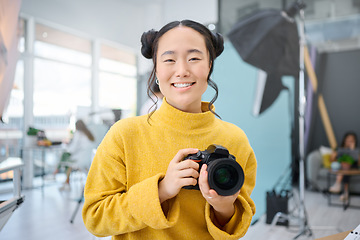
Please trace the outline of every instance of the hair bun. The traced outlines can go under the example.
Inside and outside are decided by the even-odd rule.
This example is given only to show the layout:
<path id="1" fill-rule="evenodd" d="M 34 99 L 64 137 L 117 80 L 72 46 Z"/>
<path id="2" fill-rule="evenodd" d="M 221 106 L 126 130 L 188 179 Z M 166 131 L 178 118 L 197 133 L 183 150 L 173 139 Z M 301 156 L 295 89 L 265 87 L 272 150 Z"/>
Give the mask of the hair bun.
<path id="1" fill-rule="evenodd" d="M 142 43 L 141 52 L 142 54 L 145 58 L 150 59 L 153 57 L 153 44 L 155 39 L 158 32 L 153 29 L 143 33 L 141 37 L 141 45 Z"/>
<path id="2" fill-rule="evenodd" d="M 224 49 L 224 40 L 222 35 L 218 33 L 212 33 L 212 39 L 216 55 L 217 58 L 223 51 Z"/>

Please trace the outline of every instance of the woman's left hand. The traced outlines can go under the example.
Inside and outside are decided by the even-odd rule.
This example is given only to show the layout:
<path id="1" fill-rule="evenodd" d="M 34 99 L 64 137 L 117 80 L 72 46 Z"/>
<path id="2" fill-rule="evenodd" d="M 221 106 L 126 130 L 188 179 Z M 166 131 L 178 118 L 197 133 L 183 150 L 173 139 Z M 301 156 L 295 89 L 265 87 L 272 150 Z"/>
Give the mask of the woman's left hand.
<path id="1" fill-rule="evenodd" d="M 200 174 L 198 181 L 200 190 L 203 196 L 206 200 L 213 208 L 215 212 L 215 215 L 218 221 L 221 225 L 225 225 L 230 219 L 233 215 L 235 211 L 234 203 L 238 196 L 240 192 L 240 190 L 233 195 L 227 196 L 222 196 L 217 193 L 214 189 L 210 189 L 208 182 L 208 178 L 207 165 L 203 164 L 201 169 Z"/>

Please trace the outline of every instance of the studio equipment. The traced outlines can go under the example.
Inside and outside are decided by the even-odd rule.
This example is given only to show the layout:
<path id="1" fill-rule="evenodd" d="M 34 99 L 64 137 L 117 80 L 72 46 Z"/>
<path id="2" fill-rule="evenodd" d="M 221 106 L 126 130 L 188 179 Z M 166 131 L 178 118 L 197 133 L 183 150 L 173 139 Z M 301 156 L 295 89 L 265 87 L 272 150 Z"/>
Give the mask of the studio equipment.
<path id="1" fill-rule="evenodd" d="M 304 203 L 305 181 L 304 158 L 305 153 L 304 144 L 304 128 L 305 94 L 304 63 L 305 38 L 304 21 L 304 11 L 305 5 L 302 0 L 296 0 L 290 7 L 283 11 L 272 9 L 268 9 L 260 10 L 247 16 L 234 25 L 228 35 L 229 38 L 234 47 L 244 61 L 258 68 L 267 73 L 266 83 L 265 85 L 260 113 L 270 106 L 284 87 L 281 82 L 281 76 L 294 76 L 298 81 L 298 98 L 299 148 L 299 205 L 298 209 L 299 231 L 294 240 L 304 234 L 312 235 L 312 232 L 308 224 L 306 211 Z M 295 17 L 299 12 L 299 19 L 297 22 Z"/>

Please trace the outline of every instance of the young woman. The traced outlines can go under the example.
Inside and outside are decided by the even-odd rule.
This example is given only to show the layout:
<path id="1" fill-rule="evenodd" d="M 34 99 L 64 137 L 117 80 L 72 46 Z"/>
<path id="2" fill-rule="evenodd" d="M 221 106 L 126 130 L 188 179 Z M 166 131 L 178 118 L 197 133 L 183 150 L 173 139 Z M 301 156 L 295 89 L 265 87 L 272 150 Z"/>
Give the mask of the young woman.
<path id="1" fill-rule="evenodd" d="M 116 239 L 238 239 L 245 235 L 255 211 L 255 206 L 250 196 L 255 184 L 257 162 L 254 153 L 244 132 L 236 126 L 216 118 L 213 103 L 217 96 L 217 86 L 210 78 L 216 57 L 223 51 L 223 38 L 218 34 L 214 34 L 201 24 L 189 20 L 170 22 L 159 31 L 151 30 L 142 35 L 142 53 L 145 57 L 153 60 L 154 66 L 148 85 L 155 81 L 159 84 L 160 89 L 164 96 L 163 102 L 159 109 L 150 114 L 118 121 L 109 131 L 98 149 L 89 172 L 85 189 L 85 200 L 82 213 L 85 224 L 89 231 L 98 236 L 112 236 Z M 186 156 L 205 149 L 212 144 L 217 144 L 227 148 L 244 170 L 245 182 L 241 190 L 230 196 L 222 196 L 209 187 L 206 164 L 199 170 L 199 164 L 191 160 L 183 160 Z M 216 95 L 210 103 L 201 101 L 201 97 L 209 85 L 215 89 Z M 183 189 L 184 186 L 193 185 L 198 183 L 200 190 Z"/>
<path id="2" fill-rule="evenodd" d="M 54 172 L 54 175 L 58 173 L 61 167 L 66 167 L 66 179 L 64 183 L 60 188 L 60 190 L 70 190 L 70 175 L 73 168 L 88 169 L 91 163 L 91 152 L 94 147 L 94 143 L 93 143 L 95 139 L 93 135 L 87 127 L 83 120 L 78 120 L 75 125 L 76 129 L 74 133 L 73 137 L 62 156 L 59 164 L 57 168 Z"/>
<path id="3" fill-rule="evenodd" d="M 333 152 L 330 158 L 331 162 L 335 162 L 336 161 L 340 162 L 341 166 L 341 170 L 349 170 L 353 168 L 356 169 L 360 166 L 360 152 L 358 148 L 357 136 L 355 132 L 350 131 L 344 134 L 340 148 Z M 342 189 L 341 183 L 345 184 L 344 185 L 344 189 L 343 193 L 340 197 L 340 201 L 347 201 L 349 193 L 349 185 L 350 177 L 345 175 L 345 176 L 341 174 L 337 174 L 335 184 L 329 188 L 329 191 L 333 193 L 340 193 Z"/>

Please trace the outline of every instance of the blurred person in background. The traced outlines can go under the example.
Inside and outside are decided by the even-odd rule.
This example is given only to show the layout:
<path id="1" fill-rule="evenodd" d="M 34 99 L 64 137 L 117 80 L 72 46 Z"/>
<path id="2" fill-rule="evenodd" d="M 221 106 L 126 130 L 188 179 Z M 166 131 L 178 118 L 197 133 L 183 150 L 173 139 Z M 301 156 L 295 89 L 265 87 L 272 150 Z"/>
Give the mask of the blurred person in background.
<path id="1" fill-rule="evenodd" d="M 60 188 L 60 190 L 64 190 L 66 191 L 70 190 L 70 174 L 74 168 L 81 169 L 86 171 L 89 169 L 91 162 L 91 154 L 94 147 L 94 137 L 86 125 L 83 120 L 78 120 L 75 125 L 76 129 L 70 142 L 66 147 L 66 149 L 62 156 L 58 165 L 56 169 L 53 174 L 55 175 L 59 172 L 62 167 L 65 167 L 66 176 L 66 180 Z"/>

